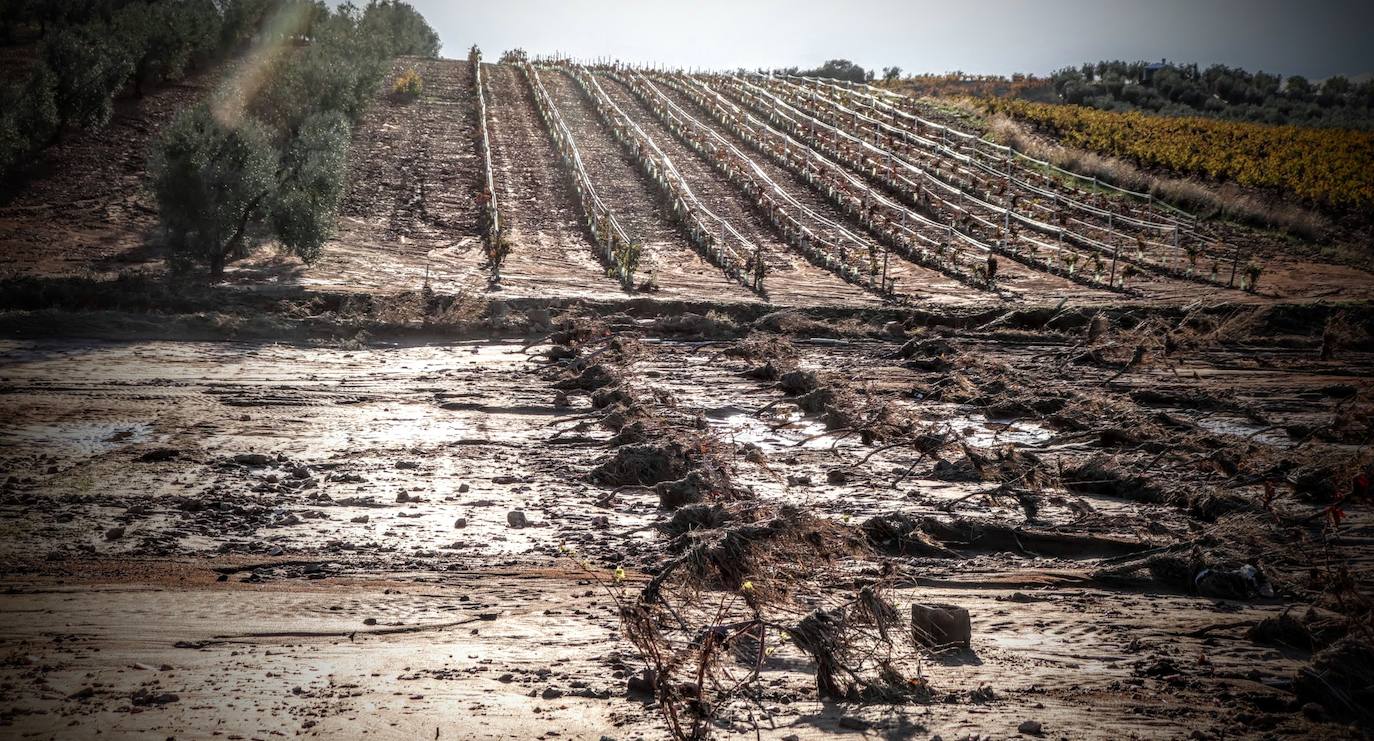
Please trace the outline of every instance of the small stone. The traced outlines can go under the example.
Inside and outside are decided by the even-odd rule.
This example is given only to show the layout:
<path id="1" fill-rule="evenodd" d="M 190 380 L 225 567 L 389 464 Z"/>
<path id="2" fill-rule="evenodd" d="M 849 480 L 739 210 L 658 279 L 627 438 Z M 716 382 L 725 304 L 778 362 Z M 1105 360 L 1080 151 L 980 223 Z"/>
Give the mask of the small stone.
<path id="1" fill-rule="evenodd" d="M 609 528 L 609 517 L 602 515 L 591 517 L 591 524 L 594 528 L 601 529 Z"/>
<path id="2" fill-rule="evenodd" d="M 470 485 L 466 483 L 462 483 L 458 488 L 458 493 L 466 493 L 470 491 Z"/>
<path id="3" fill-rule="evenodd" d="M 467 518 L 461 517 L 455 520 L 454 525 L 454 529 L 462 529 L 467 527 L 468 523 Z"/>
<path id="4" fill-rule="evenodd" d="M 562 690 L 552 687 L 546 687 L 539 696 L 545 700 L 550 700 L 559 698 L 566 694 Z"/>
<path id="5" fill-rule="evenodd" d="M 373 617 L 369 617 L 363 621 L 364 625 L 370 626 L 374 626 L 378 623 L 377 619 Z"/>
<path id="6" fill-rule="evenodd" d="M 110 541 L 119 540 L 125 535 L 126 529 L 122 525 L 108 529 L 105 533 L 105 539 Z"/>
<path id="7" fill-rule="evenodd" d="M 510 683 L 514 681 L 514 675 L 510 673 L 505 673 L 496 679 L 498 682 L 505 683 Z"/>
<path id="8" fill-rule="evenodd" d="M 410 495 L 405 492 L 399 492 L 394 500 L 398 503 L 405 503 L 410 501 Z"/>
<path id="9" fill-rule="evenodd" d="M 827 474 L 827 482 L 831 485 L 841 485 L 845 484 L 849 481 L 850 477 L 848 473 L 841 469 L 832 469 Z"/>
<path id="10" fill-rule="evenodd" d="M 351 518 L 350 522 L 356 524 L 363 524 L 368 523 L 370 519 L 368 515 L 363 515 Z"/>
<path id="11" fill-rule="evenodd" d="M 1031 720 L 1026 720 L 1018 725 L 1017 729 L 1019 733 L 1034 735 L 1040 735 L 1042 731 L 1042 725 L 1039 721 Z"/>
<path id="12" fill-rule="evenodd" d="M 630 676 L 627 681 L 627 696 L 632 697 L 645 697 L 650 698 L 654 696 L 657 679 L 656 673 L 653 669 L 645 668 L 638 673 Z"/>
<path id="13" fill-rule="evenodd" d="M 507 513 L 508 526 L 516 529 L 527 527 L 529 523 L 525 513 L 521 510 L 513 510 Z"/>
<path id="14" fill-rule="evenodd" d="M 148 451 L 137 458 L 138 462 L 163 462 L 172 460 L 178 457 L 180 451 L 173 448 L 158 448 Z"/>

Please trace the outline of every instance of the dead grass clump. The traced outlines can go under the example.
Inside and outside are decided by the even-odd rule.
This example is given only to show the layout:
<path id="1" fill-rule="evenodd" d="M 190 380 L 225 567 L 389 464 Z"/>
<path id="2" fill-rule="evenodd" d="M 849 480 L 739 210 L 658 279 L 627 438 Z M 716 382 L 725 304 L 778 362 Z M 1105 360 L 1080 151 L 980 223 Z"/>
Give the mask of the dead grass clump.
<path id="1" fill-rule="evenodd" d="M 617 449 L 615 455 L 594 468 L 588 476 L 593 483 L 612 486 L 640 485 L 651 486 L 662 482 L 679 480 L 687 475 L 692 458 L 687 447 L 676 440 L 663 443 L 651 443 L 623 445 Z"/>
<path id="2" fill-rule="evenodd" d="M 688 313 L 661 316 L 654 321 L 653 329 L 659 333 L 669 335 L 683 335 L 713 339 L 737 337 L 741 330 L 740 325 L 727 315 L 713 310 L 704 315 Z"/>
<path id="3" fill-rule="evenodd" d="M 1359 718 L 1366 721 L 1374 717 L 1374 646 L 1363 637 L 1349 636 L 1316 654 L 1310 665 L 1299 670 L 1295 679 L 1295 691 L 1300 700 L 1320 703 L 1324 708 L 1342 718 Z"/>
<path id="4" fill-rule="evenodd" d="M 865 521 L 861 527 L 870 544 L 881 551 L 892 555 L 941 558 L 962 558 L 959 554 L 936 541 L 926 533 L 922 520 L 905 513 L 895 512 L 872 517 Z"/>
<path id="5" fill-rule="evenodd" d="M 552 384 L 553 388 L 561 390 L 571 390 L 594 391 L 623 381 L 623 377 L 619 370 L 605 363 L 595 363 L 581 370 L 577 375 L 560 380 Z"/>
<path id="6" fill-rule="evenodd" d="M 1130 472 L 1108 458 L 1094 457 L 1081 464 L 1061 470 L 1060 478 L 1065 488 L 1071 492 L 1123 499 L 1133 501 L 1156 504 L 1167 503 L 1171 496 L 1152 482 L 1148 477 Z"/>
<path id="7" fill-rule="evenodd" d="M 1005 486 L 1037 491 L 1054 485 L 1057 479 L 1054 473 L 1039 456 L 1011 445 L 986 452 L 960 442 L 963 457 L 953 462 L 938 460 L 932 475 L 939 480 L 952 481 L 972 481 L 995 482 Z"/>

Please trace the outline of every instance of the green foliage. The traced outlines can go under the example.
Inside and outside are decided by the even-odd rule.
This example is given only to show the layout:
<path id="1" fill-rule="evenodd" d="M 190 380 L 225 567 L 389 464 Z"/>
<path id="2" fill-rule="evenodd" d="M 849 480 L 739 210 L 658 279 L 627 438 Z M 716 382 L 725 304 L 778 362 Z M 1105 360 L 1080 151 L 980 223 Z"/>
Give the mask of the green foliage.
<path id="1" fill-rule="evenodd" d="M 219 17 L 211 3 L 206 0 L 202 2 L 185 2 L 131 3 L 117 12 L 113 18 L 112 31 L 126 49 L 133 62 L 132 78 L 137 92 L 141 95 L 144 83 L 158 83 L 180 77 L 195 58 L 209 55 L 218 36 Z"/>
<path id="2" fill-rule="evenodd" d="M 361 31 L 364 36 L 380 39 L 385 45 L 386 56 L 413 56 L 436 57 L 440 50 L 440 37 L 428 24 L 423 16 L 408 3 L 395 0 L 372 0 L 364 11 Z"/>
<path id="3" fill-rule="evenodd" d="M 1284 80 L 1280 75 L 1246 70 L 1219 64 L 1202 69 L 1196 64 L 1188 64 L 1104 61 L 1056 71 L 1051 77 L 1053 88 L 1063 102 L 1112 111 L 1142 111 L 1178 115 L 1202 115 L 1261 123 L 1309 125 L 1349 128 L 1374 128 L 1374 80 L 1356 85 L 1338 75 L 1316 85 L 1299 75 Z"/>
<path id="4" fill-rule="evenodd" d="M 902 69 L 898 66 L 891 66 L 889 67 L 884 67 L 882 71 L 882 79 L 887 82 L 895 81 L 901 77 Z"/>
<path id="5" fill-rule="evenodd" d="M 292 1 L 268 5 L 273 15 L 257 26 L 245 20 L 263 7 L 257 0 L 234 0 L 225 17 L 228 37 L 241 43 L 244 35 L 278 34 L 309 42 L 293 53 L 279 56 L 264 70 L 264 82 L 244 105 L 246 114 L 237 128 L 227 129 L 201 109 L 184 115 L 153 152 L 155 189 L 170 246 L 184 261 L 208 263 L 213 277 L 221 272 L 225 261 L 239 255 L 249 234 L 276 238 L 285 250 L 307 261 L 315 260 L 331 234 L 343 198 L 351 124 L 360 117 L 382 81 L 393 53 L 438 53 L 437 37 L 407 3 L 373 2 L 362 9 L 346 4 L 331 12 L 324 5 Z M 209 158 L 204 152 L 230 152 L 245 172 L 243 180 L 234 180 L 217 168 L 196 169 Z M 185 195 L 223 191 L 233 196 L 216 200 Z M 260 167 L 267 162 L 266 179 Z"/>
<path id="6" fill-rule="evenodd" d="M 161 222 L 176 257 L 184 262 L 201 261 L 208 263 L 212 275 L 219 276 L 228 257 L 242 249 L 250 225 L 263 210 L 275 187 L 276 155 L 267 132 L 250 119 L 229 127 L 216 118 L 210 107 L 203 104 L 181 113 L 165 131 L 150 157 L 149 174 L 158 203 Z"/>
<path id="7" fill-rule="evenodd" d="M 833 59 L 827 61 L 819 67 L 814 69 L 800 72 L 804 76 L 844 80 L 857 83 L 861 83 L 872 79 L 873 74 L 860 66 L 847 59 Z"/>
<path id="8" fill-rule="evenodd" d="M 108 122 L 113 110 L 113 97 L 129 77 L 133 64 L 126 48 L 97 24 L 58 30 L 44 45 L 41 59 L 54 74 L 56 108 L 60 125 L 101 126 Z"/>
<path id="9" fill-rule="evenodd" d="M 283 246 L 306 261 L 313 261 L 332 232 L 344 191 L 350 128 L 348 121 L 339 112 L 326 112 L 313 115 L 304 121 L 296 138 L 287 148 L 282 160 L 283 171 L 272 213 L 273 227 Z"/>
<path id="10" fill-rule="evenodd" d="M 44 64 L 38 64 L 23 84 L 0 86 L 0 173 L 8 172 L 27 159 L 53 138 L 58 126 L 58 116 L 55 95 L 56 82 L 52 71 Z"/>

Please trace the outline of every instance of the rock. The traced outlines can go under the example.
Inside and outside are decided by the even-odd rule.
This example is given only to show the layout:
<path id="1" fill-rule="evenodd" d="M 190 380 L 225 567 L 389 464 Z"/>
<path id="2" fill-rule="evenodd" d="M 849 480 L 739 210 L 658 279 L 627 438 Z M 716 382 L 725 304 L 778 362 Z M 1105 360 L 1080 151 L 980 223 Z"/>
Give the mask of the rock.
<path id="1" fill-rule="evenodd" d="M 179 696 L 173 693 L 168 692 L 153 694 L 144 689 L 140 689 L 132 695 L 131 700 L 134 705 L 162 705 L 179 701 Z"/>
<path id="2" fill-rule="evenodd" d="M 1019 733 L 1034 735 L 1040 735 L 1042 732 L 1042 725 L 1039 721 L 1031 720 L 1026 720 L 1018 725 L 1017 729 Z"/>
<path id="3" fill-rule="evenodd" d="M 468 523 L 467 518 L 461 517 L 455 520 L 454 525 L 454 529 L 462 529 L 467 527 Z"/>
<path id="4" fill-rule="evenodd" d="M 842 485 L 847 483 L 850 479 L 849 473 L 842 469 L 832 469 L 827 474 L 827 482 L 831 485 Z"/>
<path id="5" fill-rule="evenodd" d="M 464 484 L 460 484 L 457 490 L 460 493 L 466 493 L 470 491 L 470 485 L 466 483 L 462 483 Z"/>
<path id="6" fill-rule="evenodd" d="M 507 513 L 508 526 L 516 529 L 528 527 L 529 523 L 525 514 L 522 510 L 513 510 Z"/>
<path id="7" fill-rule="evenodd" d="M 638 673 L 630 676 L 627 680 L 627 696 L 652 699 L 654 697 L 657 680 L 656 670 L 645 668 Z"/>
<path id="8" fill-rule="evenodd" d="M 95 696 L 95 691 L 93 687 L 87 686 L 69 695 L 68 694 L 68 699 L 79 700 L 85 700 Z"/>
<path id="9" fill-rule="evenodd" d="M 866 730 L 871 727 L 871 723 L 860 718 L 852 716 L 843 716 L 838 722 L 839 727 L 852 730 Z"/>
<path id="10" fill-rule="evenodd" d="M 591 524 L 594 528 L 601 529 L 609 528 L 609 517 L 602 515 L 591 517 Z"/>
<path id="11" fill-rule="evenodd" d="M 911 609 L 913 636 L 917 642 L 928 647 L 946 646 L 953 644 L 968 648 L 971 644 L 971 619 L 968 610 L 950 604 L 936 604 L 928 605 L 912 604 Z"/>
<path id="12" fill-rule="evenodd" d="M 270 457 L 264 454 L 258 453 L 243 453 L 233 456 L 232 461 L 238 464 L 253 467 L 259 467 L 268 465 L 273 461 Z"/>
<path id="13" fill-rule="evenodd" d="M 290 475 L 296 479 L 306 479 L 310 477 L 309 469 L 305 465 L 300 465 L 291 470 Z"/>
<path id="14" fill-rule="evenodd" d="M 416 461 L 409 461 L 404 460 L 395 462 L 395 468 L 398 470 L 414 470 L 419 468 L 419 463 Z"/>
<path id="15" fill-rule="evenodd" d="M 1109 328 L 1109 321 L 1105 315 L 1100 313 L 1095 315 L 1090 322 L 1088 328 L 1088 342 L 1094 343 L 1101 339 L 1107 332 Z"/>
<path id="16" fill-rule="evenodd" d="M 514 675 L 508 672 L 498 677 L 496 681 L 503 683 L 510 683 L 514 681 Z"/>
<path id="17" fill-rule="evenodd" d="M 350 522 L 356 524 L 363 524 L 368 523 L 370 519 L 368 515 L 362 515 L 350 519 Z"/>
<path id="18" fill-rule="evenodd" d="M 564 691 L 553 687 L 547 687 L 541 692 L 540 697 L 545 700 L 550 700 L 560 698 L 565 694 Z"/>
<path id="19" fill-rule="evenodd" d="M 126 534 L 126 527 L 119 526 L 108 529 L 105 533 L 105 539 L 109 541 L 119 540 Z"/>
<path id="20" fill-rule="evenodd" d="M 375 626 L 378 622 L 376 618 L 370 617 L 363 621 L 364 625 L 369 626 Z"/>
<path id="21" fill-rule="evenodd" d="M 163 462 L 172 460 L 178 457 L 181 452 L 174 448 L 157 448 L 148 451 L 141 455 L 136 460 L 140 462 Z"/>
<path id="22" fill-rule="evenodd" d="M 398 503 L 405 503 L 410 502 L 411 498 L 409 494 L 405 492 L 401 492 L 396 495 L 395 501 Z"/>

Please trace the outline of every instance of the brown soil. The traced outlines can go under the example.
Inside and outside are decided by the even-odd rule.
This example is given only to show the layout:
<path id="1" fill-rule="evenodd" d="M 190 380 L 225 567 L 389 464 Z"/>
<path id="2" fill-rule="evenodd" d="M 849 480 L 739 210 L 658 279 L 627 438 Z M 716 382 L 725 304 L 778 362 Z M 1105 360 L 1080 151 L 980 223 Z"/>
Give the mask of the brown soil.
<path id="1" fill-rule="evenodd" d="M 717 687 L 659 687 L 667 706 L 632 686 L 646 662 L 626 635 L 623 614 L 686 542 L 667 533 L 682 498 L 719 508 L 696 537 L 721 536 L 743 512 L 804 512 L 819 543 L 844 542 L 843 557 L 737 560 L 750 584 L 702 583 L 693 611 L 754 591 L 801 611 L 875 588 L 906 617 L 912 604 L 955 604 L 971 613 L 972 642 L 960 652 L 892 640 L 889 670 L 925 694 L 898 704 L 820 700 L 813 656 L 787 643 L 755 660 L 761 680 L 710 709 L 720 736 L 926 738 L 1105 738 L 1362 737 L 1370 724 L 1359 685 L 1313 690 L 1313 677 L 1346 659 L 1325 644 L 1369 646 L 1374 526 L 1358 476 L 1369 476 L 1374 367 L 1369 305 L 1327 301 L 1370 296 L 1369 276 L 1316 263 L 1273 273 L 1276 297 L 1177 282 L 1134 300 L 1008 267 L 1009 300 L 903 261 L 895 270 L 913 303 L 893 305 L 798 257 L 729 182 L 673 136 L 618 82 L 599 76 L 609 95 L 670 155 L 707 206 L 763 245 L 770 263 L 766 302 L 702 260 L 569 76 L 542 73 L 609 203 L 648 246 L 645 267 L 660 290 L 628 293 L 600 266 L 562 166 L 518 68 L 487 65 L 496 196 L 513 248 L 493 284 L 477 232 L 478 165 L 471 70 L 462 60 L 400 60 L 424 76 L 426 93 L 411 103 L 380 97 L 355 133 L 347 207 L 322 260 L 308 267 L 261 249 L 218 287 L 161 277 L 158 257 L 143 246 L 155 224 L 135 150 L 204 86 L 172 86 L 122 108 L 112 130 L 74 136 L 0 216 L 6 273 L 0 319 L 0 728 L 13 737 L 184 737 L 665 738 L 668 706 Z M 631 452 L 674 456 L 662 475 L 603 484 L 591 472 L 632 463 Z M 761 156 L 756 161 L 809 208 L 850 224 L 821 194 Z M 136 265 L 151 271 L 145 280 L 106 281 Z"/>

